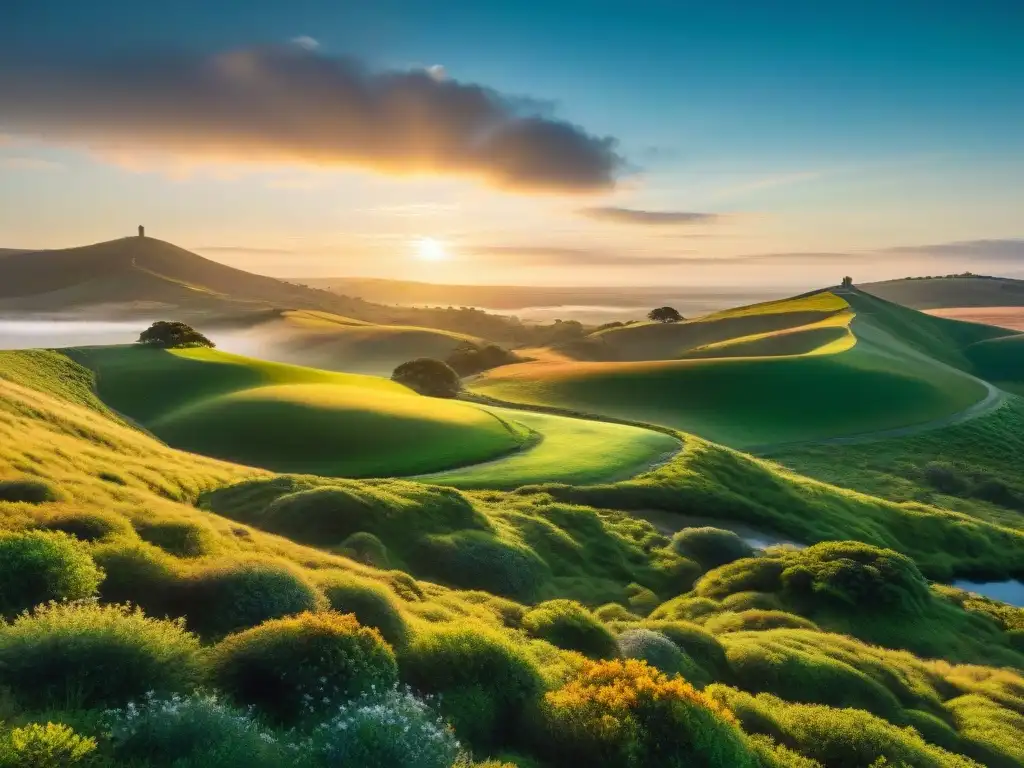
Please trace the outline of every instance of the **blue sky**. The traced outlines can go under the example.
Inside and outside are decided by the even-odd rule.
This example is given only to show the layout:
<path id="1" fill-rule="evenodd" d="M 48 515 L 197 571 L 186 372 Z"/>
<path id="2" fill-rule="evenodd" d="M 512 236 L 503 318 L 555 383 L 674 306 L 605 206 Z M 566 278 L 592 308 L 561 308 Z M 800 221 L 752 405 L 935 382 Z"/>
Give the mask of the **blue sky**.
<path id="1" fill-rule="evenodd" d="M 243 268 L 285 276 L 351 274 L 478 282 L 585 283 L 816 284 L 840 270 L 869 278 L 969 270 L 1015 274 L 1024 268 L 1024 53 L 1024 4 L 1017 2 L 542 2 L 345 2 L 318 0 L 237 3 L 175 2 L 170 8 L 110 0 L 89 3 L 13 0 L 0 31 L 0 68 L 14 74 L 6 84 L 19 97 L 0 101 L 0 246 L 57 247 L 122 235 L 143 220 L 154 234 Z M 123 114 L 126 73 L 143 71 L 157 52 L 172 51 L 185 63 L 290 43 L 306 36 L 307 56 L 327 60 L 352 56 L 371 72 L 435 69 L 438 80 L 485 86 L 510 105 L 529 99 L 531 115 L 574 126 L 586 177 L 507 173 L 490 158 L 433 159 L 410 180 L 408 154 L 362 156 L 363 147 L 285 153 L 253 163 L 248 152 L 235 152 L 190 113 L 187 91 L 168 106 L 145 94 L 146 109 L 167 110 L 166 130 L 150 123 L 131 133 L 136 114 Z M 100 57 L 108 67 L 84 86 L 93 105 L 59 108 L 59 85 Z M 585 213 L 596 208 L 713 214 L 701 220 L 668 222 Z M 329 93 L 301 103 L 299 119 L 316 121 L 333 108 Z M 423 237 L 441 242 L 448 259 L 428 264 L 414 258 Z M 562 155 L 549 142 L 530 164 L 557 165 Z M 615 139 L 615 168 L 599 158 L 598 140 Z M 280 140 L 243 127 L 263 149 Z M 162 61 L 159 85 L 181 83 Z M 331 131 L 347 126 L 338 105 Z"/>

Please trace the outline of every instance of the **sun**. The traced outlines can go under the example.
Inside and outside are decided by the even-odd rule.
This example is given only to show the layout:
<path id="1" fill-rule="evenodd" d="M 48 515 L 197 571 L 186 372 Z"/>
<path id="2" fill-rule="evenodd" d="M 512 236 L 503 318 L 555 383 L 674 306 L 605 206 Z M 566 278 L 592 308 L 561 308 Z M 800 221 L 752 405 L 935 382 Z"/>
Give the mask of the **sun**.
<path id="1" fill-rule="evenodd" d="M 417 258 L 424 261 L 433 262 L 443 261 L 447 256 L 443 244 L 432 238 L 422 238 L 415 243 Z"/>

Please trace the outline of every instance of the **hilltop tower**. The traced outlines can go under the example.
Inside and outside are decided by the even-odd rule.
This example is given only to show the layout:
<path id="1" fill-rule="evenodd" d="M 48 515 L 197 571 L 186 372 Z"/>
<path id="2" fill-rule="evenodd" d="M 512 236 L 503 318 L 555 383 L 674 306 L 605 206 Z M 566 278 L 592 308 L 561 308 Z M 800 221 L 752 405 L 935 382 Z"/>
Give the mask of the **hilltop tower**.
<path id="1" fill-rule="evenodd" d="M 138 228 L 138 237 L 142 238 L 145 237 L 145 229 L 143 225 L 139 225 Z"/>

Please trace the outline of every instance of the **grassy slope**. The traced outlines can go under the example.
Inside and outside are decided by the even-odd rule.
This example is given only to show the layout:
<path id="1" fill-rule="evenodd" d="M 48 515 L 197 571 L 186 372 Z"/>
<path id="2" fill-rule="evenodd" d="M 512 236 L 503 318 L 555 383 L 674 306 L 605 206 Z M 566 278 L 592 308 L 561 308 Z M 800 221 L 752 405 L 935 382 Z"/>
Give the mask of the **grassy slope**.
<path id="1" fill-rule="evenodd" d="M 862 290 L 886 300 L 917 309 L 928 309 L 950 307 L 1024 306 L 1024 281 L 1006 278 L 970 278 L 932 278 L 909 280 L 897 280 L 864 284 L 858 287 Z"/>
<path id="2" fill-rule="evenodd" d="M 657 461 L 666 459 L 680 448 L 679 440 L 663 433 L 631 426 L 508 409 L 486 407 L 506 420 L 521 423 L 537 433 L 541 440 L 527 449 L 495 461 L 448 471 L 429 476 L 430 482 L 462 488 L 486 488 L 513 489 L 520 486 L 548 482 L 583 484 L 614 481 L 640 473 Z"/>
<path id="3" fill-rule="evenodd" d="M 870 298 L 855 296 L 853 331 L 859 342 L 851 348 L 834 337 L 820 354 L 732 357 L 621 363 L 528 363 L 496 369 L 477 381 L 473 388 L 491 396 L 519 402 L 554 405 L 593 413 L 669 425 L 738 447 L 809 440 L 874 431 L 929 421 L 961 410 L 984 397 L 984 386 L 955 367 L 971 365 L 959 349 L 998 330 L 929 317 Z M 752 333 L 770 334 L 754 341 L 779 347 L 782 329 L 805 327 L 810 314 L 816 323 L 842 322 L 843 298 L 827 293 L 734 310 L 709 317 L 706 324 L 741 323 L 748 343 Z M 691 339 L 719 337 L 720 331 L 686 331 Z M 623 335 L 631 328 L 614 330 Z"/>
<path id="4" fill-rule="evenodd" d="M 95 347 L 72 350 L 68 354 L 95 372 L 98 392 L 105 403 L 177 447 L 234 461 L 277 470 L 351 476 L 413 474 L 487 460 L 517 448 L 526 437 L 526 430 L 468 404 L 423 398 L 389 380 L 265 362 L 211 350 L 166 351 L 134 347 Z"/>

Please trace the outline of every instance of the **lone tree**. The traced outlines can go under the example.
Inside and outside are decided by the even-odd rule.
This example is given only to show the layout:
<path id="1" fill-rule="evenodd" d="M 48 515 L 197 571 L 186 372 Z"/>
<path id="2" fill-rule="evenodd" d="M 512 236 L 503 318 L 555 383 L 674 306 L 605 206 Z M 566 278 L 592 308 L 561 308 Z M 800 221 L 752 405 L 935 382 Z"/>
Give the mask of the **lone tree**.
<path id="1" fill-rule="evenodd" d="M 653 309 L 647 314 L 648 318 L 652 321 L 664 323 L 672 323 L 681 321 L 685 318 L 673 307 L 666 306 Z"/>
<path id="2" fill-rule="evenodd" d="M 418 358 L 401 364 L 393 372 L 391 379 L 396 382 L 404 385 L 423 395 L 444 398 L 454 398 L 461 390 L 461 382 L 459 376 L 453 368 L 443 361 L 431 358 Z"/>
<path id="3" fill-rule="evenodd" d="M 479 346 L 467 341 L 457 346 L 444 361 L 461 376 L 470 376 L 493 368 L 517 362 L 521 359 L 514 353 L 494 344 Z"/>
<path id="4" fill-rule="evenodd" d="M 853 278 L 850 276 L 845 276 L 842 278 L 841 285 L 843 287 L 853 287 Z"/>
<path id="5" fill-rule="evenodd" d="M 139 343 L 150 346 L 169 349 L 174 348 L 188 348 L 203 347 L 212 348 L 216 345 L 201 333 L 185 323 L 173 321 L 158 321 L 140 334 Z"/>

